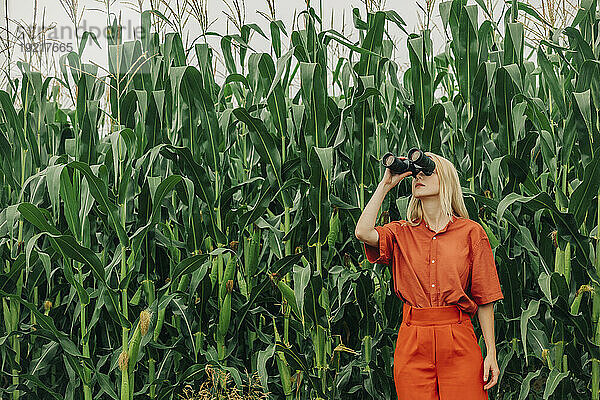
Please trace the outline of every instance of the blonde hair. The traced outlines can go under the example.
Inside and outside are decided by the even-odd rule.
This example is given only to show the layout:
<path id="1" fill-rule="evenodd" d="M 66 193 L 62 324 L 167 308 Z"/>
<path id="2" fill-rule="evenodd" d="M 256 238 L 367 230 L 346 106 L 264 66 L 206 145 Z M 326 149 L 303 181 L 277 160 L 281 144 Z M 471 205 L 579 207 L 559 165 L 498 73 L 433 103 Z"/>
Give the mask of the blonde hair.
<path id="1" fill-rule="evenodd" d="M 465 205 L 459 178 L 458 173 L 454 165 L 447 159 L 434 153 L 429 152 L 425 152 L 426 155 L 432 158 L 436 165 L 435 171 L 438 175 L 440 204 L 442 209 L 442 213 L 451 218 L 452 214 L 468 219 L 469 215 Z M 412 196 L 407 207 L 406 219 L 408 225 L 415 226 L 421 223 L 424 214 L 421 199 L 413 196 Z"/>

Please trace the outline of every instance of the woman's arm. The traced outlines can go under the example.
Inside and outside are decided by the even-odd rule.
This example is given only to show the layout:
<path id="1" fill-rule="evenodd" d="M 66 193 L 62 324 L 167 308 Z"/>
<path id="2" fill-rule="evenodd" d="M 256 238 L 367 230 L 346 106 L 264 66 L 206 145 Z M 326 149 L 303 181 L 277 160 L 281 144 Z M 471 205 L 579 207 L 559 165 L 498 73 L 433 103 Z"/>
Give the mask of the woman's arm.
<path id="1" fill-rule="evenodd" d="M 412 171 L 407 171 L 401 174 L 392 174 L 390 170 L 386 167 L 382 180 L 378 185 L 373 195 L 365 207 L 357 223 L 355 230 L 355 235 L 360 241 L 365 243 L 374 247 L 378 247 L 379 234 L 374 228 L 376 219 L 378 212 L 387 193 L 403 179 L 411 175 Z M 407 157 L 399 157 L 404 159 Z"/>
<path id="2" fill-rule="evenodd" d="M 483 334 L 486 345 L 486 355 L 483 364 L 483 377 L 482 377 L 484 384 L 483 389 L 487 390 L 496 385 L 499 379 L 500 371 L 497 361 L 496 349 L 495 345 L 494 322 L 493 301 L 479 306 L 477 312 L 479 321 Z"/>
<path id="3" fill-rule="evenodd" d="M 481 327 L 485 342 L 486 346 L 486 354 L 496 354 L 495 338 L 494 327 L 494 314 L 493 307 L 494 301 L 486 304 L 480 305 L 478 307 L 477 312 L 479 323 Z"/>
<path id="4" fill-rule="evenodd" d="M 376 218 L 379 210 L 386 195 L 389 190 L 389 187 L 381 183 L 380 183 L 364 209 L 357 223 L 355 230 L 355 235 L 360 241 L 368 244 L 374 247 L 378 247 L 379 234 L 374 228 Z"/>

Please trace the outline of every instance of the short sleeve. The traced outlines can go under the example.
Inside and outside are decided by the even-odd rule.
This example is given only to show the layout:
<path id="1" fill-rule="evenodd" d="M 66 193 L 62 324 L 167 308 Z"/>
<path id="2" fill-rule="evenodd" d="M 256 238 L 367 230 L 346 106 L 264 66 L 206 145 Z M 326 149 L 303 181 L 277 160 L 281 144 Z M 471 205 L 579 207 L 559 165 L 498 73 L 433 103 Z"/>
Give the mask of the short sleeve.
<path id="1" fill-rule="evenodd" d="M 488 237 L 484 234 L 472 248 L 472 261 L 471 284 L 471 295 L 474 302 L 479 305 L 489 303 L 504 298 L 501 289 L 494 258 Z"/>
<path id="2" fill-rule="evenodd" d="M 374 227 L 377 231 L 379 235 L 379 247 L 374 247 L 364 242 L 364 248 L 367 260 L 372 263 L 375 263 L 389 265 L 392 258 L 393 250 L 393 224 L 396 222 L 391 222 L 382 226 L 376 226 Z"/>

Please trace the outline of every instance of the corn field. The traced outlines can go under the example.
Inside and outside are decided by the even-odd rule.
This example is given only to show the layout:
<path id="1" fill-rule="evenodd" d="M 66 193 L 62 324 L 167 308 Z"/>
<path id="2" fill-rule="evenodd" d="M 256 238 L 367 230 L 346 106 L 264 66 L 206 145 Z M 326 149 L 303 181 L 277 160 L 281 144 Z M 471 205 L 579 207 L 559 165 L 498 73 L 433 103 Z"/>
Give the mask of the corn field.
<path id="1" fill-rule="evenodd" d="M 95 36 L 83 34 L 75 50 L 62 54 L 58 74 L 46 77 L 25 62 L 17 63 L 21 75 L 0 91 L 0 355 L 0 399 L 173 399 L 186 398 L 337 399 L 394 399 L 392 360 L 403 305 L 391 289 L 391 268 L 368 263 L 354 231 L 359 216 L 384 172 L 379 159 L 388 151 L 401 156 L 413 146 L 445 156 L 458 168 L 469 216 L 484 226 L 492 245 L 505 298 L 495 305 L 496 349 L 501 378 L 489 392 L 490 399 L 600 399 L 600 7 L 596 0 L 581 0 L 570 25 L 558 27 L 526 3 L 510 0 L 499 21 L 493 19 L 485 1 L 452 0 L 435 4 L 448 39 L 443 51 L 435 55 L 429 27 L 409 34 L 399 11 L 352 10 L 352 22 L 360 37 L 356 43 L 333 29 L 326 30 L 310 2 L 299 15 L 300 25 L 291 30 L 279 20 L 271 20 L 266 31 L 256 24 L 239 24 L 237 32 L 221 36 L 218 50 L 200 42 L 187 49 L 178 29 L 158 29 L 159 22 L 175 28 L 177 24 L 155 8 L 140 11 L 141 38 L 124 42 L 118 34 L 118 19 L 109 16 L 108 69 L 82 61 L 82 52 Z M 386 197 L 377 225 L 404 218 L 411 184 L 403 181 Z M 222 86 L 216 83 L 213 61 L 217 51 L 224 57 L 227 75 Z M 399 46 L 407 48 L 411 66 L 403 71 L 390 55 Z M 544 35 L 535 42 L 526 35 L 525 17 L 535 22 Z M 251 35 L 270 42 L 270 54 L 252 51 Z M 386 33 L 391 24 L 406 32 L 401 42 L 393 42 Z M 212 395 L 192 397 L 209 378 L 215 380 Z M 329 63 L 333 45 L 346 49 L 348 55 Z M 64 108 L 58 101 L 59 90 L 65 90 L 73 106 Z M 483 350 L 480 326 L 475 327 Z"/>

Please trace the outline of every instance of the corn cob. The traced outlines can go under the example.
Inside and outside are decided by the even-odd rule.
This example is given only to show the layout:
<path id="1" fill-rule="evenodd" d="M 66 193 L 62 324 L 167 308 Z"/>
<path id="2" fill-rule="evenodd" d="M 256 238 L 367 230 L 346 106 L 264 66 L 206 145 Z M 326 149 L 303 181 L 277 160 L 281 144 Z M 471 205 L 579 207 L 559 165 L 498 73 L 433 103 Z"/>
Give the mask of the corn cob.
<path id="1" fill-rule="evenodd" d="M 128 358 L 128 367 L 129 373 L 132 373 L 136 363 L 141 341 L 141 338 L 147 334 L 149 326 L 150 320 L 150 312 L 147 310 L 143 310 L 140 314 L 139 321 L 137 326 L 132 337 L 131 341 L 129 345 Z"/>
<path id="2" fill-rule="evenodd" d="M 225 295 L 227 282 L 233 279 L 235 271 L 236 263 L 237 259 L 233 253 L 227 262 L 226 267 L 223 275 L 223 279 L 220 287 L 219 298 L 223 299 Z"/>
<path id="3" fill-rule="evenodd" d="M 286 399 L 292 399 L 291 380 L 290 368 L 287 363 L 284 353 L 281 351 L 277 351 L 276 357 L 276 361 Z M 273 319 L 273 323 L 275 338 L 278 343 L 281 339 L 277 329 L 274 316 Z"/>
<path id="4" fill-rule="evenodd" d="M 118 360 L 119 368 L 121 371 L 122 376 L 121 385 L 121 400 L 129 400 L 129 389 L 128 358 L 128 354 L 124 349 L 120 355 Z"/>
<path id="5" fill-rule="evenodd" d="M 294 312 L 299 319 L 301 319 L 301 314 L 298 307 L 294 291 L 285 283 L 283 279 L 282 279 L 277 282 L 277 285 L 282 294 L 284 298 L 291 307 Z"/>
<path id="6" fill-rule="evenodd" d="M 234 281 L 230 280 L 226 287 L 228 293 L 225 295 L 219 316 L 218 331 L 218 336 L 224 338 L 226 334 L 229 327 L 231 311 L 231 294 L 233 286 L 233 282 Z"/>
<path id="7" fill-rule="evenodd" d="M 341 222 L 340 224 L 339 214 L 335 208 L 334 211 L 330 218 L 329 227 L 329 232 L 327 238 L 327 242 L 330 249 L 334 248 L 338 238 L 340 232 Z"/>
<path id="8" fill-rule="evenodd" d="M 158 310 L 157 320 L 156 325 L 154 329 L 153 336 L 153 341 L 157 341 L 159 335 L 162 328 L 163 322 L 164 324 L 165 313 L 166 309 L 163 308 Z"/>

